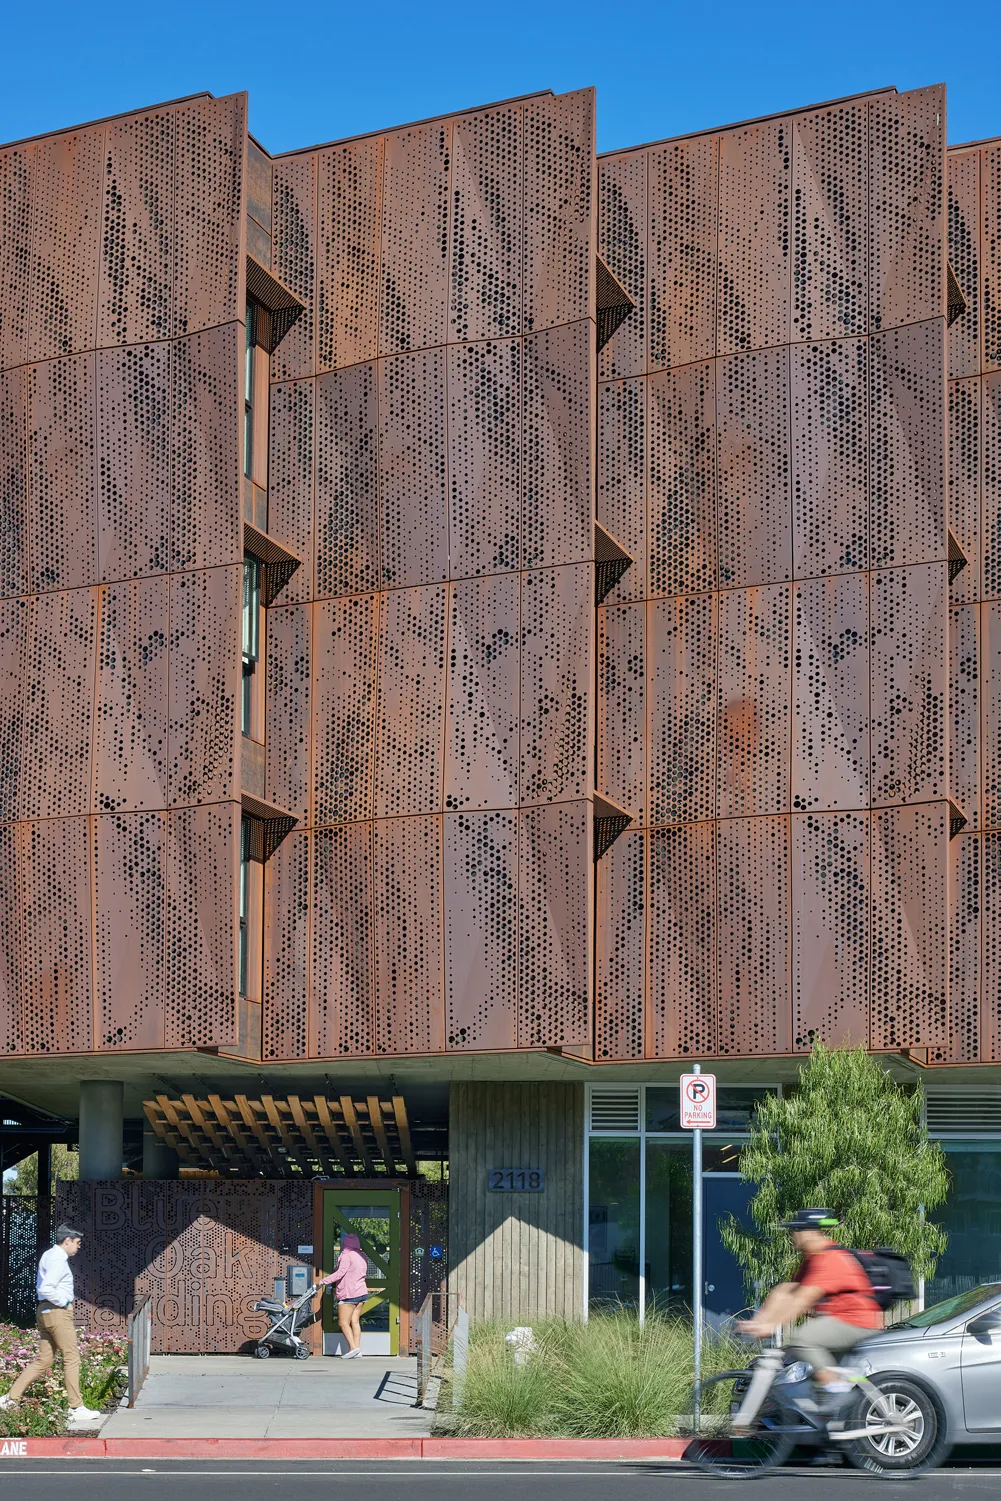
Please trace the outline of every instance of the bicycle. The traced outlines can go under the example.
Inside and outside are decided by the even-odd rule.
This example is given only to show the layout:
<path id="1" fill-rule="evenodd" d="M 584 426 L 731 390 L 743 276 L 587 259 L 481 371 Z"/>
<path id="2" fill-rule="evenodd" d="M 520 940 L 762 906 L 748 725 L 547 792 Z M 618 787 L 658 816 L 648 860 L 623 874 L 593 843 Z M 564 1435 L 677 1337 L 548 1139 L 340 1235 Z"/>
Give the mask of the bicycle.
<path id="1" fill-rule="evenodd" d="M 834 1414 L 820 1411 L 809 1365 L 801 1361 L 776 1366 L 776 1375 L 748 1432 L 735 1432 L 733 1423 L 761 1355 L 745 1370 L 718 1373 L 698 1386 L 702 1419 L 685 1457 L 705 1472 L 732 1479 L 760 1478 L 785 1462 L 796 1448 L 841 1452 L 854 1467 L 885 1478 L 908 1479 L 926 1473 L 940 1465 L 949 1448 L 946 1415 L 937 1396 L 913 1377 L 883 1373 L 872 1379 L 852 1367 L 839 1367 L 839 1375 L 853 1384 Z"/>

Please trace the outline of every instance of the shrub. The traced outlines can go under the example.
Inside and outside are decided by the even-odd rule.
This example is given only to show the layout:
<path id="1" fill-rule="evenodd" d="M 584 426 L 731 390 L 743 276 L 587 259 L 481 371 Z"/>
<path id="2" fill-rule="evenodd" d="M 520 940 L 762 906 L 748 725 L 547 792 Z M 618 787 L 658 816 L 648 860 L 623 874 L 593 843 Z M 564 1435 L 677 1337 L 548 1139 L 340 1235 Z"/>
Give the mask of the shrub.
<path id="1" fill-rule="evenodd" d="M 54 1368 L 28 1388 L 16 1409 L 0 1411 L 0 1437 L 56 1435 L 67 1432 L 67 1400 L 61 1377 L 61 1359 L 58 1355 Z M 110 1334 L 83 1334 L 79 1336 L 81 1360 L 81 1394 L 85 1405 L 99 1411 L 116 1404 L 125 1387 L 126 1342 L 124 1337 Z M 0 1324 L 0 1392 L 5 1393 L 23 1368 L 37 1356 L 38 1336 L 35 1330 L 26 1331 L 7 1324 Z"/>

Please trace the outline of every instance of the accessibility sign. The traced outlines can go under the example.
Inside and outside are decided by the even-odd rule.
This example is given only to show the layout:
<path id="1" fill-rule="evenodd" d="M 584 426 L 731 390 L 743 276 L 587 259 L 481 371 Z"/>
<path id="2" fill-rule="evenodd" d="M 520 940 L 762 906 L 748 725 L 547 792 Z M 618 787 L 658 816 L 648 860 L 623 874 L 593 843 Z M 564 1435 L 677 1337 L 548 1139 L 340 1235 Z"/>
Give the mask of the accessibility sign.
<path id="1" fill-rule="evenodd" d="M 703 1073 L 682 1074 L 680 1082 L 680 1121 L 682 1128 L 712 1130 L 716 1127 L 716 1079 L 714 1075 Z"/>

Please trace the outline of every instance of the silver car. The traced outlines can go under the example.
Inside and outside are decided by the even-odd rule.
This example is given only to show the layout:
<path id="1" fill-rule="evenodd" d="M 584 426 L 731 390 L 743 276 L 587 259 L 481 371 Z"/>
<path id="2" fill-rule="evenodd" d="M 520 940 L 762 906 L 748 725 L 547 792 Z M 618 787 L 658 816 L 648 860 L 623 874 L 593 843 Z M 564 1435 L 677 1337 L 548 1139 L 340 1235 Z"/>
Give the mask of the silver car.
<path id="1" fill-rule="evenodd" d="M 902 1417 L 908 1404 L 907 1386 L 912 1381 L 931 1389 L 938 1397 L 948 1425 L 948 1438 L 953 1444 L 994 1443 L 1001 1441 L 1001 1283 L 990 1283 L 966 1291 L 871 1336 L 844 1361 L 880 1378 L 880 1388 L 887 1392 L 886 1376 L 900 1376 L 901 1389 L 891 1400 Z"/>

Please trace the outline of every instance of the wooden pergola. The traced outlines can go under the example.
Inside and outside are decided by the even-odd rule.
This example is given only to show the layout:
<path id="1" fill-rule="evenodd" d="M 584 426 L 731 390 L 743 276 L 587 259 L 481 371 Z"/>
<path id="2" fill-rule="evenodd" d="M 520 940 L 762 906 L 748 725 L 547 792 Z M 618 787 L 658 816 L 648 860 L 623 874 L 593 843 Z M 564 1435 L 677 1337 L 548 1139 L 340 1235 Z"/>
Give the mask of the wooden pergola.
<path id="1" fill-rule="evenodd" d="M 356 1101 L 345 1094 L 334 1100 L 318 1094 L 308 1098 L 290 1094 L 283 1098 L 261 1093 L 259 1099 L 236 1093 L 231 1099 L 210 1093 L 204 1100 L 186 1093 L 176 1100 L 161 1094 L 143 1104 L 151 1128 L 190 1167 L 246 1176 L 285 1177 L 418 1176 L 404 1101 L 399 1095 L 385 1101 L 374 1095 Z"/>

